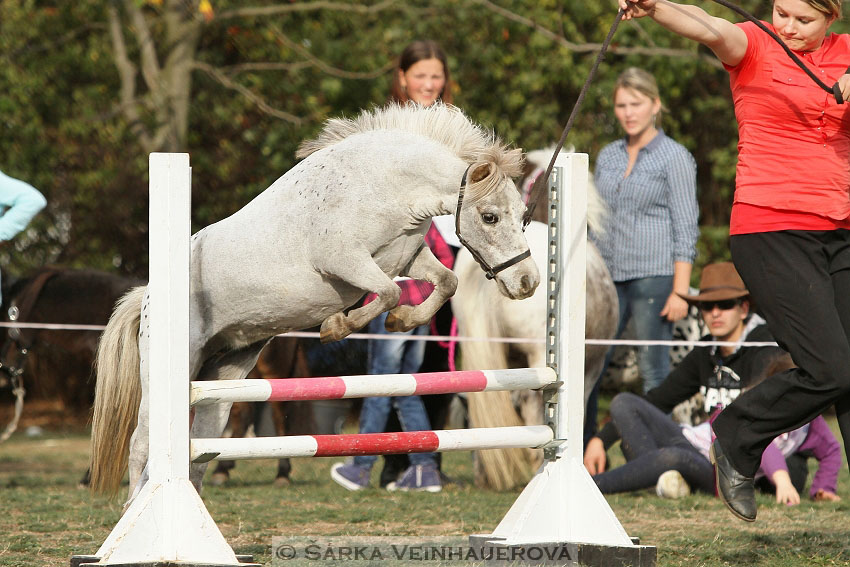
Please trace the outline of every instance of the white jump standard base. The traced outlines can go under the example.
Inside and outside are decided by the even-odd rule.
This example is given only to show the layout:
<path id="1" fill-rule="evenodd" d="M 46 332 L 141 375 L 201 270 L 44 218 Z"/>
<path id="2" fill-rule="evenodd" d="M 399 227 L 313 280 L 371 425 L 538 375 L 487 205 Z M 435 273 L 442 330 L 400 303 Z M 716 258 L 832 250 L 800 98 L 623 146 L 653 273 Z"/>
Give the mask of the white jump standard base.
<path id="1" fill-rule="evenodd" d="M 147 356 L 150 380 L 149 385 L 150 437 L 148 467 L 149 478 L 95 555 L 98 559 L 92 566 L 199 566 L 244 567 L 224 538 L 189 479 L 189 389 L 185 381 L 189 374 L 189 291 L 191 171 L 188 154 L 152 153 L 150 157 L 149 280 L 148 327 L 143 326 L 140 333 L 147 333 L 149 349 L 140 353 L 143 358 Z"/>

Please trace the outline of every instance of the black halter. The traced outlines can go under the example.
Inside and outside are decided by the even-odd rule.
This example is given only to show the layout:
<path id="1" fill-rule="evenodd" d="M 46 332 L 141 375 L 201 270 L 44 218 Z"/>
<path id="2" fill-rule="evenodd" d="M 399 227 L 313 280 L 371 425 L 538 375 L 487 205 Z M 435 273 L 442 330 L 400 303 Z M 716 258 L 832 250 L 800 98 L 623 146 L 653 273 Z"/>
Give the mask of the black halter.
<path id="1" fill-rule="evenodd" d="M 465 171 L 462 178 L 459 191 L 458 200 L 455 216 L 456 233 L 459 240 L 463 246 L 467 248 L 473 257 L 485 272 L 487 279 L 494 279 L 496 274 L 514 265 L 531 256 L 530 249 L 529 249 L 506 261 L 492 268 L 489 263 L 465 240 L 461 234 L 460 225 L 460 216 L 463 203 L 468 174 L 471 164 Z M 527 223 L 523 222 L 523 231 Z"/>

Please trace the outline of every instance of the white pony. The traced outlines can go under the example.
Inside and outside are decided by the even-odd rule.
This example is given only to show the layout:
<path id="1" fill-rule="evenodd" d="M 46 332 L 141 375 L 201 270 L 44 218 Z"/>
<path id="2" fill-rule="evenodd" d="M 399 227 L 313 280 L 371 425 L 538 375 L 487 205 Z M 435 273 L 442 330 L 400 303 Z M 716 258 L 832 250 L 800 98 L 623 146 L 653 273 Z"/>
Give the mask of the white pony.
<path id="1" fill-rule="evenodd" d="M 340 340 L 389 309 L 388 330 L 407 330 L 427 322 L 456 288 L 456 279 L 423 244 L 432 216 L 457 213 L 459 232 L 495 272 L 500 292 L 514 300 L 530 296 L 539 282 L 538 268 L 530 258 L 517 261 L 529 251 L 521 229 L 525 207 L 511 178 L 521 174 L 521 150 L 508 150 L 492 133 L 473 123 L 456 107 L 438 104 L 427 108 L 395 105 L 364 112 L 355 119 L 330 119 L 317 139 L 303 143 L 297 156 L 305 158 L 239 212 L 196 233 L 192 240 L 190 295 L 190 375 L 184 379 L 241 379 L 252 369 L 263 346 L 274 335 L 321 324 L 322 340 Z M 137 288 L 120 300 L 102 337 L 97 358 L 97 381 L 92 434 L 92 486 L 95 491 L 117 492 L 129 452 L 130 500 L 147 478 L 143 474 L 148 452 L 148 372 L 146 356 L 148 345 L 145 288 Z M 195 437 L 219 437 L 226 425 L 229 403 L 195 408 L 191 434 Z M 392 278 L 400 274 L 434 283 L 435 291 L 419 307 L 397 306 L 400 292 Z M 206 464 L 192 464 L 189 477 L 199 491 Z M 367 292 L 376 292 L 379 298 L 365 306 L 346 311 Z"/>
<path id="2" fill-rule="evenodd" d="M 460 250 L 453 269 L 458 277 L 458 288 L 452 299 L 452 310 L 457 321 L 459 336 L 544 339 L 546 324 L 546 291 L 542 290 L 524 301 L 506 302 L 476 268 L 474 261 L 466 251 Z M 616 332 L 618 317 L 618 301 L 616 289 L 604 261 L 593 243 L 588 239 L 586 267 L 586 318 L 585 333 L 587 338 L 611 339 Z M 471 423 L 476 427 L 489 427 L 542 423 L 542 399 L 538 392 L 526 391 L 514 392 L 512 400 L 508 392 L 471 393 L 467 395 Z M 525 343 L 511 344 L 473 341 L 460 343 L 460 360 L 462 369 L 493 369 L 513 367 L 545 367 L 545 345 L 541 343 Z M 524 483 L 537 462 L 536 452 L 525 449 L 509 449 L 476 453 L 476 485 L 503 490 Z M 533 257 L 541 272 L 545 272 L 547 259 L 548 231 L 546 224 L 534 220 L 527 228 L 526 234 Z M 585 352 L 584 403 L 601 373 L 607 346 L 587 346 Z M 591 230 L 602 230 L 607 209 L 591 181 L 588 185 L 588 224 Z M 535 174 L 541 174 L 554 150 L 538 150 L 527 155 L 528 165 L 539 164 L 527 182 L 529 189 Z M 548 209 L 547 203 L 539 202 L 536 209 L 543 216 Z M 520 408 L 520 415 L 514 409 L 515 405 Z"/>

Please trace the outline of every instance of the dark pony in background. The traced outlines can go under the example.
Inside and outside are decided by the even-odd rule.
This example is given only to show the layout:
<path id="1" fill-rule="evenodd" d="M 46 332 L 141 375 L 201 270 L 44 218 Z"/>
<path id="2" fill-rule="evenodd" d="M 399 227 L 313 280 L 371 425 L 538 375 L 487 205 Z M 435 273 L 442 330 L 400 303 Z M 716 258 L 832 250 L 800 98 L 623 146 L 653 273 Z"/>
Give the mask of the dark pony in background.
<path id="1" fill-rule="evenodd" d="M 57 400 L 61 405 L 61 414 L 68 419 L 79 420 L 87 417 L 94 397 L 94 386 L 92 366 L 101 330 L 13 329 L 2 327 L 0 333 L 0 400 L 9 401 L 12 382 L 20 382 L 26 391 L 26 400 Z M 4 282 L 1 320 L 34 323 L 105 325 L 109 318 L 116 300 L 130 288 L 142 284 L 141 280 L 91 269 L 74 269 L 59 267 L 44 267 L 22 278 Z"/>
<path id="2" fill-rule="evenodd" d="M 253 425 L 255 435 L 259 436 L 266 432 L 260 430 L 268 421 L 271 425 L 269 433 L 277 436 L 322 433 L 330 433 L 326 431 L 316 431 L 317 425 L 313 410 L 313 402 L 305 401 L 254 403 L 250 402 L 234 403 L 231 409 L 229 427 L 231 437 L 244 437 Z M 305 339 L 282 336 L 278 336 L 271 340 L 263 349 L 255 366 L 246 378 L 269 379 L 276 379 L 311 376 L 305 349 Z M 231 460 L 219 460 L 210 480 L 213 485 L 224 485 L 230 478 L 230 472 L 237 463 Z M 290 458 L 278 459 L 278 467 L 274 484 L 281 487 L 289 485 L 292 468 Z M 264 419 L 264 412 L 270 412 L 270 419 Z"/>

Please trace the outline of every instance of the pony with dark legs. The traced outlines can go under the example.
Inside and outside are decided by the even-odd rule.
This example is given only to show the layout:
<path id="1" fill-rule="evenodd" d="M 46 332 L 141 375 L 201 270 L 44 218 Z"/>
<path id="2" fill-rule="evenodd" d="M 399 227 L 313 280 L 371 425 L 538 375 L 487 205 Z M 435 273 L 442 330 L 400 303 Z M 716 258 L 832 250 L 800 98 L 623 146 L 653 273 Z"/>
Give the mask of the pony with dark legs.
<path id="1" fill-rule="evenodd" d="M 530 296 L 539 284 L 539 270 L 530 258 L 521 227 L 525 208 L 511 179 L 519 175 L 522 161 L 521 150 L 509 150 L 491 133 L 471 122 L 459 109 L 438 103 L 428 108 L 394 105 L 362 113 L 357 119 L 329 121 L 317 139 L 302 144 L 298 155 L 304 159 L 237 213 L 196 233 L 191 240 L 189 368 L 188 380 L 241 379 L 248 374 L 271 336 L 320 324 L 323 341 L 342 339 L 385 311 L 389 311 L 388 330 L 407 330 L 425 323 L 455 291 L 457 278 L 425 248 L 423 238 L 433 216 L 457 212 L 459 230 L 484 263 L 492 265 L 498 287 L 505 296 L 518 299 Z M 149 334 L 141 316 L 147 291 L 140 287 L 122 298 L 103 335 L 98 352 L 98 371 L 92 437 L 92 484 L 93 490 L 116 493 L 129 456 L 130 501 L 145 482 L 148 450 L 148 356 Z M 191 429 L 192 437 L 220 437 L 227 421 L 229 403 L 195 408 Z M 405 276 L 431 281 L 436 288 L 426 301 L 415 307 L 397 305 L 400 292 L 392 277 Z M 192 463 L 189 478 L 200 491 L 206 463 Z M 367 292 L 375 292 L 378 298 L 367 305 L 346 311 Z"/>
<path id="2" fill-rule="evenodd" d="M 336 343 L 320 344 L 317 339 L 307 338 L 276 337 L 261 353 L 257 364 L 247 377 L 266 379 L 278 378 L 359 375 L 366 374 L 366 350 L 365 341 L 350 338 Z M 359 399 L 323 401 L 321 407 L 317 407 L 317 402 L 285 402 L 233 403 L 227 428 L 231 437 L 244 437 L 253 423 L 255 435 L 273 434 L 278 435 L 325 434 L 339 433 L 341 422 L 351 419 L 356 420 L 359 413 Z M 444 429 L 454 394 L 436 394 L 422 396 L 432 429 Z M 426 355 L 420 372 L 440 372 L 448 370 L 446 347 L 430 340 L 426 346 Z M 393 481 L 410 465 L 406 454 L 384 456 L 385 462 L 380 474 L 380 483 L 382 487 Z M 210 479 L 211 484 L 220 486 L 228 483 L 237 461 L 218 461 Z M 282 487 L 290 485 L 292 466 L 289 459 L 279 459 L 274 485 Z M 448 303 L 443 305 L 435 317 L 439 330 L 445 326 L 444 334 L 449 334 L 451 314 Z M 402 431 L 396 413 L 392 411 L 385 431 Z M 441 473 L 445 485 L 455 481 Z M 437 453 L 438 465 L 441 454 Z"/>
<path id="3" fill-rule="evenodd" d="M 244 437 L 250 426 L 254 425 L 255 434 L 260 435 L 260 424 L 263 410 L 271 411 L 271 422 L 276 436 L 311 434 L 316 433 L 311 401 L 290 401 L 290 402 L 242 403 L 234 403 L 231 410 L 230 419 L 231 437 Z M 311 376 L 300 339 L 293 337 L 275 337 L 261 352 L 256 365 L 246 378 L 274 379 Z M 212 475 L 211 484 L 222 485 L 230 479 L 230 472 L 235 466 L 235 461 L 219 460 Z M 290 482 L 290 475 L 292 468 L 290 459 L 279 459 L 275 482 L 275 486 L 287 486 Z"/>
<path id="4" fill-rule="evenodd" d="M 544 339 L 546 332 L 546 293 L 543 289 L 523 301 L 503 302 L 496 290 L 479 272 L 469 254 L 462 250 L 458 255 L 454 269 L 459 281 L 457 291 L 451 302 L 461 336 L 530 339 Z M 541 424 L 543 417 L 543 402 L 540 392 L 526 390 L 513 392 L 480 392 L 467 394 L 470 424 L 476 427 L 491 427 Z M 614 284 L 603 260 L 593 243 L 587 240 L 585 336 L 592 339 L 612 339 L 616 331 L 618 316 L 618 300 Z M 501 449 L 489 451 L 480 451 L 475 453 L 475 481 L 478 486 L 506 490 L 526 483 L 542 458 L 542 452 L 528 449 Z M 461 365 L 463 369 L 489 369 L 545 366 L 545 346 L 541 343 L 505 343 L 475 341 L 460 343 Z M 548 233 L 548 188 L 543 184 L 540 194 L 528 194 L 533 190 L 535 177 L 542 174 L 554 150 L 540 150 L 527 155 L 526 178 L 520 183 L 530 203 L 536 203 L 533 219 L 526 232 L 533 257 L 543 272 L 547 261 Z M 585 349 L 584 399 L 585 403 L 602 369 L 607 346 L 588 345 Z M 590 230 L 600 230 L 607 210 L 589 178 L 588 183 L 588 225 Z"/>

